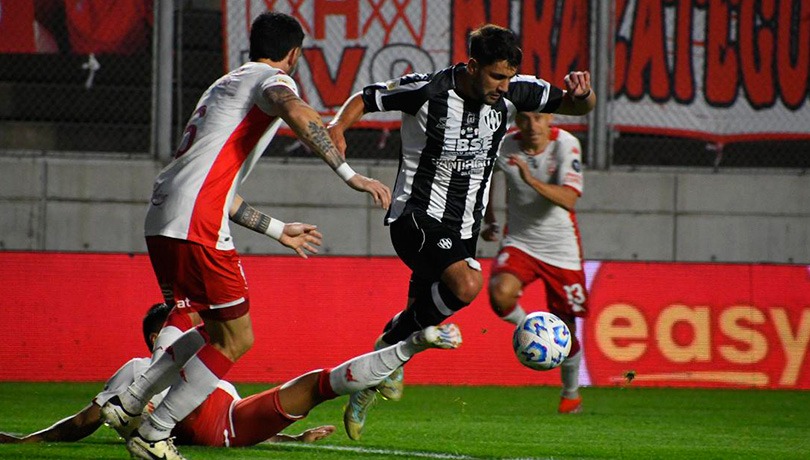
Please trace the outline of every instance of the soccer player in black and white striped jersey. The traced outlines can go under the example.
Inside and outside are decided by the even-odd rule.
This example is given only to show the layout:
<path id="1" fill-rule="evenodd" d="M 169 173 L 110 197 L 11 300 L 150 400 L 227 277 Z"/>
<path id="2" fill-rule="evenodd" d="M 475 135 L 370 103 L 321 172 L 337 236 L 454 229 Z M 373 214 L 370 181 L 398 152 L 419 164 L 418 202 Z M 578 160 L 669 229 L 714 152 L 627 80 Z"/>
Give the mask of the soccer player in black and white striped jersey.
<path id="1" fill-rule="evenodd" d="M 366 113 L 384 111 L 400 111 L 402 115 L 400 166 L 385 223 L 390 226 L 392 242 L 397 254 L 412 271 L 407 307 L 388 323 L 376 346 L 380 347 L 400 341 L 415 331 L 440 323 L 474 300 L 483 285 L 480 265 L 475 259 L 477 237 L 488 199 L 489 182 L 500 142 L 518 112 L 552 112 L 571 115 L 584 115 L 593 109 L 595 101 L 588 72 L 574 71 L 565 76 L 565 91 L 537 77 L 517 74 L 523 56 L 513 31 L 493 25 L 485 25 L 471 33 L 469 42 L 470 60 L 430 74 L 411 74 L 386 82 L 369 85 L 346 102 L 329 125 L 330 137 L 344 154 L 346 146 L 343 132 Z M 367 410 L 376 395 L 372 390 L 353 395 L 343 417 L 350 438 L 359 439 Z M 397 400 L 402 396 L 402 372 L 398 372 L 377 388 L 385 398 Z"/>

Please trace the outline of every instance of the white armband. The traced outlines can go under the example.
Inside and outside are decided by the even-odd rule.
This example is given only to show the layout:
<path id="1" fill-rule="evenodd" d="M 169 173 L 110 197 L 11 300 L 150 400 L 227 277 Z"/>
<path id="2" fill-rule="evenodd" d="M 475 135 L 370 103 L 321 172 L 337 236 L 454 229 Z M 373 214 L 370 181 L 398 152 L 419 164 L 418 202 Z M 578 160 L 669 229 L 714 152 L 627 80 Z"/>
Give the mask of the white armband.
<path id="1" fill-rule="evenodd" d="M 336 174 L 345 182 L 352 178 L 356 173 L 347 163 L 343 163 L 335 170 Z"/>
<path id="2" fill-rule="evenodd" d="M 265 233 L 267 235 L 274 239 L 279 240 L 283 234 L 285 223 L 277 219 L 271 217 L 270 222 Z"/>

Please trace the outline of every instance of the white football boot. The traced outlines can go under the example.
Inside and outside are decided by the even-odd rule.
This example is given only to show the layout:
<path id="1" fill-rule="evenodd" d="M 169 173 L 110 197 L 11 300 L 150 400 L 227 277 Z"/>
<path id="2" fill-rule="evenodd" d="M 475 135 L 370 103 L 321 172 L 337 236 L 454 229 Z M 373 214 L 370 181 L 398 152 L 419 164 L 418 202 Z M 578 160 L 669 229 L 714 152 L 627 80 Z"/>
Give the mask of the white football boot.
<path id="1" fill-rule="evenodd" d="M 431 326 L 426 328 L 411 335 L 410 340 L 417 345 L 421 345 L 427 348 L 454 349 L 459 347 L 462 343 L 462 338 L 459 327 L 452 323 L 435 326 Z"/>
<path id="2" fill-rule="evenodd" d="M 142 417 L 140 413 L 136 415 L 128 412 L 123 406 L 119 397 L 116 395 L 106 402 L 100 409 L 101 414 L 104 424 L 114 429 L 123 440 L 128 440 L 133 432 L 139 427 L 142 421 Z"/>
<path id="3" fill-rule="evenodd" d="M 174 444 L 172 437 L 156 441 L 151 441 L 144 439 L 136 432 L 127 442 L 126 446 L 132 457 L 132 458 L 146 460 L 187 460 L 178 451 Z"/>

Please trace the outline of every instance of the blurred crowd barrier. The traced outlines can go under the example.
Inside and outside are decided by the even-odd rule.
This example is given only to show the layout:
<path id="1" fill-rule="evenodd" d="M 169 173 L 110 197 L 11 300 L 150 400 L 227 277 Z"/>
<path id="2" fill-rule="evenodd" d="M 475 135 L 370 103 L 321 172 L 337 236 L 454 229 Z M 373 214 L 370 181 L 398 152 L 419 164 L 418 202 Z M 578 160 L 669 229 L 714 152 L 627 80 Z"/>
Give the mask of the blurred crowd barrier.
<path id="1" fill-rule="evenodd" d="M 519 34 L 525 57 L 520 72 L 539 75 L 560 87 L 569 70 L 590 69 L 607 90 L 598 96 L 606 111 L 586 117 L 558 117 L 556 123 L 579 137 L 591 166 L 655 166 L 808 168 L 810 161 L 810 0 L 775 0 L 771 2 L 708 2 L 696 0 L 615 0 L 601 4 L 595 0 L 240 0 L 206 1 L 176 0 L 173 20 L 173 61 L 172 146 L 204 89 L 220 75 L 247 60 L 249 23 L 268 8 L 288 13 L 300 21 L 306 33 L 302 63 L 296 76 L 303 97 L 328 119 L 350 95 L 372 82 L 388 80 L 409 72 L 432 72 L 467 59 L 466 39 L 470 31 L 486 21 L 510 27 Z M 0 0 L 0 150 L 28 150 L 126 153 L 159 156 L 152 146 L 155 112 L 155 68 L 163 62 L 155 53 L 156 0 Z M 396 160 L 400 145 L 397 114 L 377 114 L 365 118 L 349 136 L 351 157 Z M 307 157 L 311 154 L 284 129 L 281 138 L 269 147 L 269 157 Z M 591 138 L 596 126 L 606 127 L 606 136 Z M 600 154 L 606 161 L 592 162 Z"/>

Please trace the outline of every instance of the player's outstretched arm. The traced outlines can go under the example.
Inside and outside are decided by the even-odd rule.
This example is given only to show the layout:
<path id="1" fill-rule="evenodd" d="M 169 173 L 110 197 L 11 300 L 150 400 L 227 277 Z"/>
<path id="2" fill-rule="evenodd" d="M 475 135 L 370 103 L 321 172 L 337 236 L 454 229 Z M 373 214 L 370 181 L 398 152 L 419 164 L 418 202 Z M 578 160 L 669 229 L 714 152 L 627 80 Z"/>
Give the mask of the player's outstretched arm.
<path id="1" fill-rule="evenodd" d="M 273 443 L 284 442 L 297 442 L 312 443 L 329 436 L 335 432 L 335 426 L 329 425 L 308 429 L 297 435 L 288 435 L 280 433 L 267 440 L 267 442 Z"/>
<path id="2" fill-rule="evenodd" d="M 18 437 L 0 432 L 0 443 L 26 443 L 49 442 L 71 442 L 80 440 L 90 435 L 98 429 L 102 424 L 100 406 L 94 403 L 91 403 L 81 411 L 71 416 L 57 422 L 52 426 L 47 428 L 23 437 Z"/>
<path id="3" fill-rule="evenodd" d="M 574 71 L 567 74 L 564 80 L 566 92 L 565 92 L 561 103 L 556 112 L 556 113 L 568 115 L 584 115 L 592 111 L 596 104 L 596 96 L 592 89 L 591 84 L 590 73 L 586 71 Z"/>
<path id="4" fill-rule="evenodd" d="M 248 205 L 240 195 L 237 194 L 229 211 L 229 219 L 241 226 L 276 239 L 283 245 L 294 250 L 301 258 L 308 258 L 304 250 L 314 254 L 319 253 L 316 247 L 321 245 L 322 234 L 318 231 L 315 225 L 299 223 L 285 223 L 259 211 Z"/>
<path id="5" fill-rule="evenodd" d="M 333 119 L 329 122 L 328 129 L 329 134 L 333 142 L 345 158 L 346 144 L 344 134 L 355 122 L 361 119 L 365 112 L 365 105 L 362 99 L 362 92 L 358 92 L 351 96 L 343 105 L 339 110 Z"/>
<path id="6" fill-rule="evenodd" d="M 338 175 L 353 189 L 367 193 L 384 209 L 388 209 L 391 198 L 390 189 L 379 181 L 355 173 L 352 169 L 344 160 L 344 155 L 340 152 L 331 139 L 321 119 L 320 114 L 300 98 L 289 88 L 282 86 L 274 86 L 265 90 L 265 95 L 270 103 L 274 113 L 282 118 L 296 134 L 298 138 L 333 168 Z"/>

